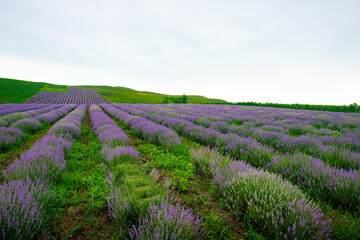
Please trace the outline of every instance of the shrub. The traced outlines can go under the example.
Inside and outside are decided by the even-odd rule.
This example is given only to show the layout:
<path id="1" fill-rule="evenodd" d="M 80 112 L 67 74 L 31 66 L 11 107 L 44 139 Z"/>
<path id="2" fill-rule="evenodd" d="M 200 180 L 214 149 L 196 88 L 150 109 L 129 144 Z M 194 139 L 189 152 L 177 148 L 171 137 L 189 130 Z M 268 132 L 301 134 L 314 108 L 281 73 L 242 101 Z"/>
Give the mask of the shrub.
<path id="1" fill-rule="evenodd" d="M 55 195 L 51 192 L 49 187 L 46 183 L 39 180 L 32 182 L 28 179 L 27 180 L 21 179 L 22 180 L 10 181 L 0 186 L 0 231 L 2 235 L 2 239 L 34 239 L 42 236 L 46 228 L 46 222 L 50 215 L 46 213 L 47 208 L 50 204 L 55 202 Z"/>
<path id="2" fill-rule="evenodd" d="M 66 165 L 65 154 L 65 150 L 70 148 L 71 143 L 63 138 L 59 138 L 52 136 L 45 136 L 43 139 L 34 144 L 32 148 L 26 153 L 22 154 L 20 158 L 15 160 L 12 164 L 9 165 L 7 169 L 3 171 L 4 177 L 13 180 L 29 177 L 30 179 L 34 181 L 39 178 L 52 180 L 57 178 L 63 171 Z"/>
<path id="3" fill-rule="evenodd" d="M 105 157 L 105 158 L 111 166 L 115 166 L 122 163 L 128 162 L 132 163 L 139 159 L 141 157 L 140 156 L 139 152 L 134 149 L 130 147 L 119 147 L 112 149 L 113 148 L 107 149 L 109 148 L 103 148 L 102 153 Z"/>
<path id="4" fill-rule="evenodd" d="M 0 151 L 3 151 L 8 149 L 15 144 L 20 141 L 24 134 L 23 134 L 22 130 L 18 129 L 19 128 L 14 128 L 0 127 Z"/>
<path id="5" fill-rule="evenodd" d="M 242 216 L 246 215 L 252 222 L 256 223 L 262 231 L 286 239 L 328 239 L 331 231 L 331 219 L 326 220 L 318 205 L 307 199 L 305 195 L 295 186 L 288 181 L 284 180 L 279 176 L 262 170 L 252 169 L 236 174 L 223 185 L 221 189 L 227 208 L 236 214 Z"/>
<path id="6" fill-rule="evenodd" d="M 360 209 L 360 173 L 356 170 L 349 170 L 339 169 L 329 166 L 319 159 L 314 158 L 310 156 L 302 154 L 297 154 L 293 155 L 276 156 L 268 166 L 269 170 L 280 174 L 305 189 L 309 190 L 316 195 L 326 200 L 330 200 L 335 204 L 347 208 Z"/>
<path id="7" fill-rule="evenodd" d="M 201 239 L 204 235 L 201 226 L 203 223 L 203 219 L 197 216 L 192 213 L 191 209 L 186 209 L 177 204 L 173 206 L 167 197 L 166 199 L 162 200 L 160 204 L 152 203 L 149 207 L 146 215 L 139 220 L 139 224 L 136 228 L 135 224 L 129 230 L 130 237 L 133 239 Z"/>
<path id="8" fill-rule="evenodd" d="M 31 119 L 22 119 L 12 124 L 11 127 L 17 128 L 20 129 L 25 132 L 33 133 L 39 130 L 43 126 L 38 120 L 30 118 Z"/>

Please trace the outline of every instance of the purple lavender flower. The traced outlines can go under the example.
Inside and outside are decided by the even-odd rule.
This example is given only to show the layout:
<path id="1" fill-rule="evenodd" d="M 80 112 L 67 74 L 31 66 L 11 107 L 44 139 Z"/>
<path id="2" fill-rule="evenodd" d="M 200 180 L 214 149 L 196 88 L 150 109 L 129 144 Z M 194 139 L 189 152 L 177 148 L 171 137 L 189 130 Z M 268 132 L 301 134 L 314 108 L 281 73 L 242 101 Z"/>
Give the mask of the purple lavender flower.
<path id="1" fill-rule="evenodd" d="M 320 208 L 314 203 L 308 199 L 304 193 L 288 181 L 284 180 L 278 175 L 261 170 L 255 169 L 243 162 L 237 162 L 223 156 L 219 153 L 208 149 L 202 149 L 191 152 L 191 157 L 201 172 L 211 179 L 214 185 L 222 196 L 226 207 L 234 214 L 240 216 L 246 215 L 250 220 L 256 223 L 265 232 L 271 232 L 275 234 L 282 233 L 286 234 L 291 239 L 299 239 L 305 236 L 309 239 L 313 238 L 318 239 L 324 239 L 328 238 L 331 231 L 331 221 L 324 218 Z"/>
<path id="2" fill-rule="evenodd" d="M 80 136 L 80 132 L 81 124 L 85 116 L 87 105 L 79 105 L 75 110 L 70 113 L 64 118 L 52 126 L 48 133 L 49 135 L 62 136 L 68 136 L 70 141 L 79 137 Z"/>
<path id="3" fill-rule="evenodd" d="M 20 180 L 7 182 L 0 186 L 0 232 L 2 235 L 2 239 L 32 239 L 42 237 L 43 234 L 46 228 L 47 219 L 51 216 L 47 213 L 47 208 L 56 201 L 54 193 L 51 192 L 50 188 L 45 182 L 38 180 L 33 182 L 28 179 L 26 180 L 22 179 Z"/>
<path id="4" fill-rule="evenodd" d="M 18 121 L 17 121 L 11 125 L 11 127 L 20 129 L 25 132 L 33 133 L 39 130 L 43 126 L 38 120 L 30 118 L 26 118 L 28 119 L 22 119 Z"/>
<path id="5" fill-rule="evenodd" d="M 121 110 L 115 108 L 107 104 L 101 106 L 112 115 L 116 117 L 121 121 L 122 121 L 134 131 L 136 135 L 143 138 L 148 141 L 154 143 L 159 144 L 169 149 L 177 147 L 181 144 L 181 140 L 179 136 L 175 132 L 168 128 L 154 123 L 146 119 L 139 117 L 135 117 Z M 135 109 L 128 110 L 135 114 L 141 114 L 145 111 L 140 111 Z"/>
<path id="6" fill-rule="evenodd" d="M 23 136 L 23 131 L 17 128 L 14 128 L 0 127 L 0 151 L 3 151 L 9 148 L 15 144 L 19 141 L 20 141 Z"/>
<path id="7" fill-rule="evenodd" d="M 9 165 L 7 169 L 3 171 L 4 177 L 10 180 L 15 180 L 24 178 L 28 177 L 34 181 L 37 179 L 52 180 L 57 178 L 64 170 L 66 166 L 65 151 L 71 147 L 71 143 L 65 139 L 47 135 L 41 140 L 35 143 L 30 150 L 22 154 L 20 158 L 15 160 L 12 164 Z"/>
<path id="8" fill-rule="evenodd" d="M 296 155 L 275 156 L 272 161 L 268 166 L 269 170 L 280 174 L 285 178 L 292 180 L 295 183 L 305 189 L 315 190 L 317 196 L 319 196 L 325 200 L 330 200 L 333 204 L 345 207 L 351 209 L 360 209 L 360 173 L 356 170 L 349 170 L 339 169 L 329 166 L 319 159 L 314 158 L 310 156 L 302 154 L 294 154 Z"/>
<path id="9" fill-rule="evenodd" d="M 90 108 L 90 115 L 93 128 L 103 146 L 107 148 L 114 148 L 120 146 L 126 146 L 129 142 L 129 138 L 117 125 L 114 121 L 101 110 L 101 108 L 93 104 Z"/>
<path id="10" fill-rule="evenodd" d="M 104 149 L 103 147 L 102 153 L 105 157 L 109 164 L 114 165 L 115 165 L 126 162 L 134 162 L 140 158 L 140 153 L 136 150 L 130 147 L 125 147 L 109 148 L 105 147 Z"/>
<path id="11" fill-rule="evenodd" d="M 178 204 L 173 205 L 168 198 L 162 200 L 160 204 L 152 203 L 149 207 L 145 216 L 139 220 L 139 225 L 137 226 L 133 225 L 133 227 L 129 229 L 129 232 L 131 239 L 202 239 L 204 236 L 204 232 L 202 228 L 203 220 L 192 213 L 191 209 L 186 209 Z"/>

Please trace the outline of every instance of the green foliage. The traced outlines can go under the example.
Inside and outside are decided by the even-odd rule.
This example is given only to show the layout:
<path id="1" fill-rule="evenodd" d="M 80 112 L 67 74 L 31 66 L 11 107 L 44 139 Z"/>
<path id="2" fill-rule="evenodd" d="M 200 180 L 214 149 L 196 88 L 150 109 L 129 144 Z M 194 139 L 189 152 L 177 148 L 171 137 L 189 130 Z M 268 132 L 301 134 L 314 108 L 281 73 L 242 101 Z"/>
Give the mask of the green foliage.
<path id="1" fill-rule="evenodd" d="M 323 203 L 322 209 L 323 208 L 330 214 L 332 219 L 334 220 L 333 225 L 333 229 L 332 238 L 335 239 L 349 240 L 356 239 L 360 239 L 360 213 L 358 212 L 350 212 L 346 210 L 343 211 L 339 210 L 333 210 L 331 205 L 327 204 L 328 203 Z"/>
<path id="2" fill-rule="evenodd" d="M 190 160 L 189 151 L 188 147 L 180 147 L 176 149 L 173 152 L 169 152 L 159 146 L 157 146 L 150 144 L 144 144 L 137 147 L 137 150 L 141 152 L 142 156 L 146 158 L 150 158 L 150 161 L 146 164 L 150 168 L 161 168 L 165 170 L 171 174 L 171 179 L 175 182 L 178 189 L 182 191 L 187 191 L 193 177 L 195 173 L 195 167 Z M 182 154 L 185 152 L 187 154 Z"/>
<path id="3" fill-rule="evenodd" d="M 216 212 L 212 211 L 208 216 L 203 216 L 206 228 L 207 229 L 206 234 L 207 239 L 233 239 L 232 233 L 228 224 L 221 219 L 221 218 Z"/>
<path id="4" fill-rule="evenodd" d="M 340 222 L 335 231 L 334 230 L 334 235 L 336 235 L 336 239 L 350 240 L 355 239 L 360 239 L 360 220 L 358 219 L 355 220 L 357 221 L 348 220 L 350 219 L 345 219 L 344 221 Z"/>
<path id="5" fill-rule="evenodd" d="M 246 233 L 246 235 L 247 239 L 252 240 L 264 240 L 267 238 L 265 238 L 259 234 L 255 232 L 251 229 Z"/>
<path id="6" fill-rule="evenodd" d="M 4 78 L 0 78 L 0 103 L 23 103 L 30 98 L 35 94 L 44 86 L 45 86 L 45 83 L 30 82 L 26 81 L 16 80 Z"/>
<path id="7" fill-rule="evenodd" d="M 187 97 L 184 93 L 184 95 L 177 97 L 170 97 L 166 96 L 163 101 L 162 103 L 168 104 L 169 103 L 181 103 L 186 104 L 188 101 L 188 95 Z"/>
<path id="8" fill-rule="evenodd" d="M 67 92 L 68 88 L 68 86 L 63 85 L 47 84 L 42 88 L 41 87 L 40 91 L 44 91 L 59 92 Z"/>
<path id="9" fill-rule="evenodd" d="M 124 229 L 129 228 L 134 225 L 138 224 L 139 219 L 146 214 L 149 204 L 152 203 L 157 202 L 160 198 L 165 196 L 165 190 L 155 183 L 155 180 L 151 178 L 147 175 L 146 169 L 142 167 L 135 162 L 127 162 L 129 161 L 121 162 L 117 161 L 115 166 L 114 163 L 105 168 L 111 178 L 111 184 L 109 187 L 109 194 L 107 198 L 111 209 L 112 216 L 115 217 L 116 222 Z"/>
<path id="10" fill-rule="evenodd" d="M 324 105 L 304 104 L 291 104 L 271 103 L 267 103 L 247 102 L 238 102 L 234 103 L 226 103 L 224 104 L 235 105 L 258 106 L 265 107 L 267 107 L 286 108 L 293 109 L 302 109 L 319 111 L 340 112 L 346 112 L 359 113 L 360 111 L 360 107 L 358 104 L 354 103 L 349 105 L 350 106 L 344 105 Z"/>
<path id="11" fill-rule="evenodd" d="M 84 125 L 81 129 L 81 135 L 80 139 L 72 144 L 71 150 L 66 154 L 67 166 L 67 172 L 56 182 L 52 184 L 52 188 L 57 194 L 60 200 L 59 204 L 52 209 L 52 217 L 49 224 L 53 230 L 54 238 L 68 238 L 74 235 L 86 226 L 93 225 L 100 225 L 99 221 L 94 221 L 94 217 L 97 218 L 102 211 L 107 211 L 107 204 L 106 197 L 108 193 L 108 188 L 106 188 L 106 182 L 105 175 L 102 168 L 101 155 L 101 146 L 89 125 Z M 63 227 L 67 225 L 70 220 L 73 225 L 65 233 Z"/>

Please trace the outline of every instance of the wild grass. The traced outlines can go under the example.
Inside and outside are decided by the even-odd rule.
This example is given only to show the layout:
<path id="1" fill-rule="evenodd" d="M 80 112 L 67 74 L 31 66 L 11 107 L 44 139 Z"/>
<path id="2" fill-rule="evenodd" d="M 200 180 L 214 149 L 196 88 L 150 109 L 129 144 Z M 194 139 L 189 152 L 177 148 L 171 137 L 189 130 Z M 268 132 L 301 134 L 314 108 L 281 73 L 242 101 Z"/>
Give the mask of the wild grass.
<path id="1" fill-rule="evenodd" d="M 40 83 L 25 81 L 10 79 L 4 78 L 0 78 L 0 103 L 23 103 L 30 98 L 35 94 L 44 86 L 45 86 L 45 83 Z"/>

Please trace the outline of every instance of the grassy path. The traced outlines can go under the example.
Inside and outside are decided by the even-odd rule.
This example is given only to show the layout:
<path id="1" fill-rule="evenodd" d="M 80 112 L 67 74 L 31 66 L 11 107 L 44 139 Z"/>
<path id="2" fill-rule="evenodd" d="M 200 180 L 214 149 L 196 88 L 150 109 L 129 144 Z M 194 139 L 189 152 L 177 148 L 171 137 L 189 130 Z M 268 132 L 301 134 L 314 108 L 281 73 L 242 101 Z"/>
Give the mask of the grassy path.
<path id="1" fill-rule="evenodd" d="M 49 226 L 52 239 L 111 239 L 115 237 L 118 229 L 109 216 L 106 202 L 107 190 L 105 183 L 105 177 L 102 168 L 101 155 L 100 157 L 101 146 L 91 129 L 91 125 L 88 112 L 81 127 L 81 136 L 75 144 L 74 142 L 71 152 L 67 155 L 68 172 L 64 174 L 61 180 L 54 185 L 53 189 L 56 190 L 61 199 L 59 204 L 54 210 L 53 218 L 49 222 Z"/>

